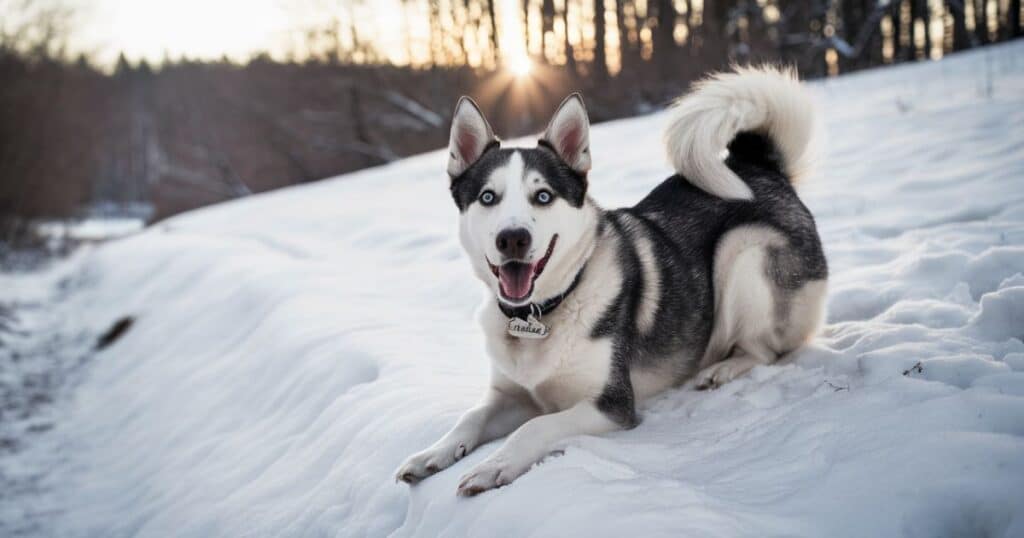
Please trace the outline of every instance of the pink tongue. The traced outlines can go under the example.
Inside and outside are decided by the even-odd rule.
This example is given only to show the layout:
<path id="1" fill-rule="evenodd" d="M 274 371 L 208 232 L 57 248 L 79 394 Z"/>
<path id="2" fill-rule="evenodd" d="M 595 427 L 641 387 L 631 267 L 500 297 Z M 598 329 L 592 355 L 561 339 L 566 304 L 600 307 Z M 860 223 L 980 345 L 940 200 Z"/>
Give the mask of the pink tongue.
<path id="1" fill-rule="evenodd" d="M 503 293 L 508 297 L 512 299 L 523 299 L 529 294 L 531 285 L 532 272 L 532 266 L 528 264 L 516 262 L 509 262 L 499 267 L 499 280 Z"/>

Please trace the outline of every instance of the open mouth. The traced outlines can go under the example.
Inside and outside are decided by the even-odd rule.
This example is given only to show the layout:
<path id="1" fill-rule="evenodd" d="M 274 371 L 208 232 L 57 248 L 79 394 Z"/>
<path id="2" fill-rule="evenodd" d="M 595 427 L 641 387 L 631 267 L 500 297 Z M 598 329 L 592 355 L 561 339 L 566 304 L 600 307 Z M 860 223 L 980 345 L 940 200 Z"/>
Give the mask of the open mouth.
<path id="1" fill-rule="evenodd" d="M 517 303 L 522 301 L 531 295 L 534 285 L 534 281 L 540 276 L 552 254 L 559 235 L 555 234 L 551 240 L 544 256 L 533 264 L 520 261 L 509 261 L 499 266 L 492 264 L 488 261 L 492 273 L 498 278 L 501 297 L 510 302 Z"/>

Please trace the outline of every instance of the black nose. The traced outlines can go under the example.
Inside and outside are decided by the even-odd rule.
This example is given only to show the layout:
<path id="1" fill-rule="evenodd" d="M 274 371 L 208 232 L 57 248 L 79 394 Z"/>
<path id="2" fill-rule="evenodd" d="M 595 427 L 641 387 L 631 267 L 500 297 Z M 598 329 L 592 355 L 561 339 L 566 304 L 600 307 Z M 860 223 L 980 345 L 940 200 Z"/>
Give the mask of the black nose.
<path id="1" fill-rule="evenodd" d="M 497 236 L 496 241 L 497 250 L 506 258 L 511 259 L 520 259 L 525 257 L 529 251 L 531 243 L 531 236 L 528 230 L 520 228 L 502 230 Z"/>

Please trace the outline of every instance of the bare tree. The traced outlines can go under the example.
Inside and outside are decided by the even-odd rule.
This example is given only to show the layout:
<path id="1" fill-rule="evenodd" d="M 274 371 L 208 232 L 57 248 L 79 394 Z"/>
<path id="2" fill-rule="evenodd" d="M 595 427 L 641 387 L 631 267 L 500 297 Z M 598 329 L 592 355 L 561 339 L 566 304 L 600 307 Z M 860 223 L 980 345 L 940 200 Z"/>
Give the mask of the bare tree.
<path id="1" fill-rule="evenodd" d="M 609 76 L 607 63 L 606 46 L 606 37 L 605 4 L 604 0 L 594 0 L 593 4 L 594 14 L 595 48 L 593 73 L 595 79 L 599 82 L 605 81 Z"/>
<path id="2" fill-rule="evenodd" d="M 741 0 L 686 2 L 666 0 L 522 0 L 517 9 L 499 14 L 494 0 L 451 0 L 452 14 L 441 12 L 442 4 L 428 0 L 404 0 L 403 25 L 429 24 L 426 46 L 410 37 L 403 44 L 413 65 L 387 65 L 385 45 L 375 40 L 372 25 L 359 16 L 373 5 L 363 0 L 301 0 L 324 16 L 310 26 L 296 29 L 302 39 L 284 63 L 260 54 L 248 62 L 167 60 L 156 66 L 122 56 L 111 74 L 94 67 L 87 56 L 71 58 L 66 46 L 73 13 L 59 0 L 0 0 L 0 97 L 0 222 L 15 230 L 30 218 L 72 215 L 92 203 L 153 204 L 157 218 L 210 203 L 380 164 L 445 145 L 452 104 L 462 93 L 477 96 L 497 131 L 507 135 L 530 133 L 570 89 L 585 90 L 592 120 L 599 121 L 645 112 L 675 96 L 691 80 L 730 61 L 771 60 L 797 64 L 803 76 L 824 76 L 825 55 L 839 54 L 841 72 L 882 63 L 882 22 L 892 22 L 895 62 L 930 53 L 934 1 Z M 1020 0 L 1002 0 L 997 25 L 991 34 L 983 0 L 944 0 L 952 19 L 949 30 L 955 50 L 1020 35 Z M 543 51 L 538 60 L 555 65 L 512 83 L 500 64 L 499 33 L 514 28 L 498 16 L 524 16 L 524 42 Z M 608 73 L 608 52 L 618 57 L 620 72 Z M 685 24 L 686 44 L 676 44 L 676 24 Z M 607 37 L 618 31 L 618 51 L 611 51 Z M 913 35 L 920 30 L 926 46 L 918 48 Z M 464 66 L 471 55 L 483 65 Z M 541 30 L 539 43 L 529 24 Z"/>

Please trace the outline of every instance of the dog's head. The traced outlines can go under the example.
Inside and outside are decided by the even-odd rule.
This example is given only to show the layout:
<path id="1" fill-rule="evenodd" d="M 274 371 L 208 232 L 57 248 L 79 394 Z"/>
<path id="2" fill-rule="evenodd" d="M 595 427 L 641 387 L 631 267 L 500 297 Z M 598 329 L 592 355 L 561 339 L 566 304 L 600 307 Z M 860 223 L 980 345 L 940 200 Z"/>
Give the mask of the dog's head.
<path id="1" fill-rule="evenodd" d="M 477 276 L 487 284 L 504 303 L 516 306 L 542 301 L 565 291 L 588 256 L 596 230 L 598 209 L 587 199 L 587 176 L 591 163 L 589 148 L 589 122 L 582 98 L 574 93 L 561 104 L 535 148 L 503 148 L 482 113 L 471 99 L 464 97 L 457 104 L 450 135 L 448 171 L 452 195 L 460 213 L 460 240 L 472 262 Z"/>

